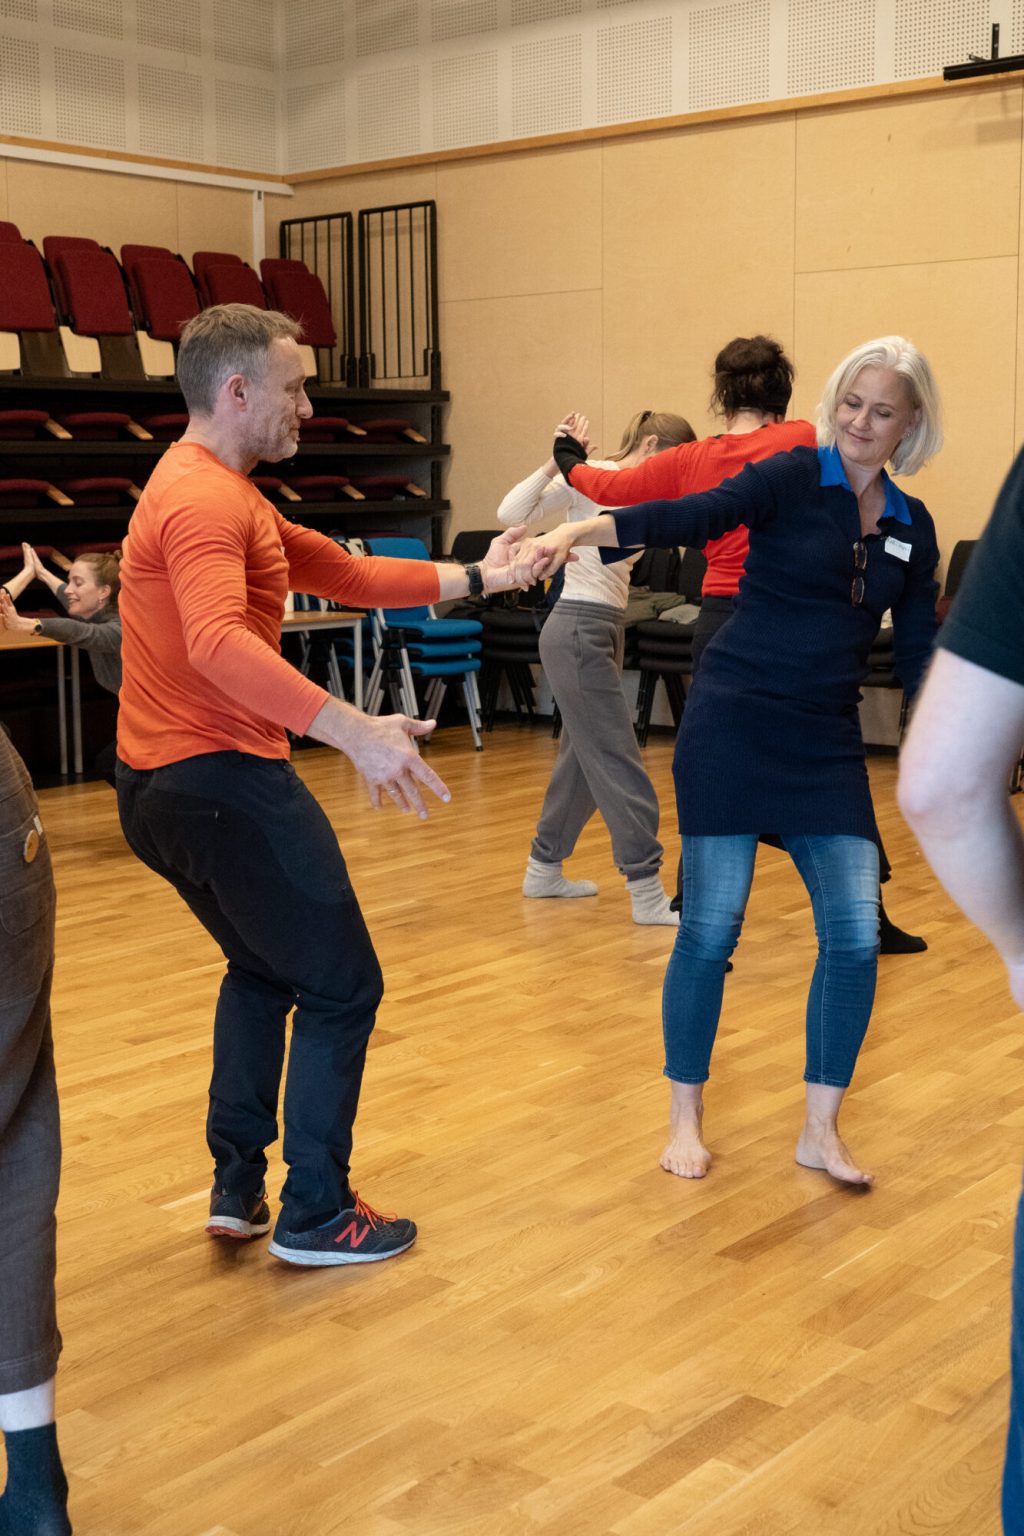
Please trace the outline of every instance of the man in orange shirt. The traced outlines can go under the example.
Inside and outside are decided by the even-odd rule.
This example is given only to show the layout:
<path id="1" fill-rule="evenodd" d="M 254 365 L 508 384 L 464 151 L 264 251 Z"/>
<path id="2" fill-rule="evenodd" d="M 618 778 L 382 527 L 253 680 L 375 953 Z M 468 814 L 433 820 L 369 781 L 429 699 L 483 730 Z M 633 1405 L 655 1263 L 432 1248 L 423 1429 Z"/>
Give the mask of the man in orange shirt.
<path id="1" fill-rule="evenodd" d="M 289 1169 L 270 1251 L 290 1263 L 317 1266 L 385 1259 L 408 1248 L 417 1236 L 414 1222 L 380 1214 L 357 1197 L 348 1180 L 352 1133 L 368 1039 L 382 993 L 381 973 L 333 829 L 289 763 L 288 729 L 345 752 L 365 779 L 374 807 L 383 795 L 425 819 L 424 789 L 447 803 L 450 791 L 420 757 L 415 742 L 435 725 L 401 715 L 369 718 L 298 673 L 280 655 L 280 627 L 288 589 L 311 592 L 353 606 L 401 606 L 528 585 L 533 567 L 513 564 L 520 528 L 498 537 L 479 567 L 349 556 L 324 535 L 286 521 L 246 478 L 255 465 L 294 456 L 302 422 L 312 416 L 295 321 L 241 304 L 206 309 L 183 329 L 177 376 L 191 416 L 186 433 L 161 458 L 130 521 L 122 569 L 123 680 L 118 729 L 118 796 L 122 827 L 133 852 L 172 884 L 224 952 L 228 963 L 217 1006 L 207 1136 L 215 1167 L 208 1233 L 247 1240 L 269 1231 L 265 1148 L 275 1140 L 287 1014 L 295 1007 L 284 1103 L 284 1157 Z"/>

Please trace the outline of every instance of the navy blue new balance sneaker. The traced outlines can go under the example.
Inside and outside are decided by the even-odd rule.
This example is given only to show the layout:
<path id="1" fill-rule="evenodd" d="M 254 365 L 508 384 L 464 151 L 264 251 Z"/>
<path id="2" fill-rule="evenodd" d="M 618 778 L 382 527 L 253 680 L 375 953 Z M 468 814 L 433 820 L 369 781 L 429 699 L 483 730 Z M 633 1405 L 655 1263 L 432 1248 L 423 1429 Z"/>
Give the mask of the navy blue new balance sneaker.
<path id="1" fill-rule="evenodd" d="M 211 1192 L 210 1213 L 205 1229 L 207 1235 L 227 1237 L 238 1240 L 248 1240 L 266 1234 L 270 1228 L 270 1212 L 263 1188 L 257 1195 L 250 1197 L 228 1194 L 218 1190 L 215 1185 Z"/>
<path id="2" fill-rule="evenodd" d="M 416 1240 L 417 1228 L 411 1220 L 398 1218 L 392 1213 L 377 1212 L 354 1194 L 354 1206 L 340 1212 L 338 1216 L 322 1227 L 295 1233 L 285 1228 L 282 1215 L 278 1220 L 268 1251 L 288 1263 L 305 1266 L 324 1266 L 376 1262 L 390 1258 L 408 1249 Z"/>

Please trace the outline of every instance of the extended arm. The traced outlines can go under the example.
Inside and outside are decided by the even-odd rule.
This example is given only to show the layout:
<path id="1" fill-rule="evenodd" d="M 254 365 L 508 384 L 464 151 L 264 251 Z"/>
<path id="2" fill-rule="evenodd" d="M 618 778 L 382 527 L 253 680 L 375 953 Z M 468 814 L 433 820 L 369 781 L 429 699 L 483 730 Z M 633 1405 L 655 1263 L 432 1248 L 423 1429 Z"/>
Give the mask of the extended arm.
<path id="1" fill-rule="evenodd" d="M 119 621 L 112 619 L 102 623 L 93 623 L 71 618 L 43 617 L 38 621 L 40 633 L 66 644 L 74 644 L 95 654 L 117 655 L 121 648 L 121 626 Z"/>
<path id="2" fill-rule="evenodd" d="M 30 545 L 23 542 L 21 546 L 23 555 L 23 566 L 21 570 L 7 580 L 0 591 L 6 592 L 13 603 L 34 579 L 36 574 L 33 553 Z"/>
<path id="3" fill-rule="evenodd" d="M 535 548 L 549 551 L 549 570 L 555 570 L 575 544 L 595 544 L 606 547 L 670 547 L 677 544 L 700 548 L 710 540 L 742 525 L 756 527 L 770 518 L 776 506 L 772 480 L 762 465 L 749 464 L 735 477 L 710 490 L 676 500 L 655 501 L 579 523 L 567 524 L 547 535 L 541 535 L 524 548 L 524 555 Z"/>
<path id="4" fill-rule="evenodd" d="M 355 607 L 405 607 L 467 596 L 470 585 L 464 565 L 375 556 L 357 560 L 332 540 L 312 530 L 277 517 L 294 590 L 307 592 Z M 531 562 L 519 559 L 519 542 L 524 531 L 520 525 L 496 537 L 480 567 L 486 593 L 523 588 L 535 579 Z"/>
<path id="5" fill-rule="evenodd" d="M 900 806 L 941 883 L 968 917 L 992 940 L 1006 964 L 1017 1004 L 1024 1006 L 1024 838 L 1007 791 L 1008 777 L 1024 743 L 1024 687 L 940 647 L 920 694 L 902 757 L 898 792 Z"/>

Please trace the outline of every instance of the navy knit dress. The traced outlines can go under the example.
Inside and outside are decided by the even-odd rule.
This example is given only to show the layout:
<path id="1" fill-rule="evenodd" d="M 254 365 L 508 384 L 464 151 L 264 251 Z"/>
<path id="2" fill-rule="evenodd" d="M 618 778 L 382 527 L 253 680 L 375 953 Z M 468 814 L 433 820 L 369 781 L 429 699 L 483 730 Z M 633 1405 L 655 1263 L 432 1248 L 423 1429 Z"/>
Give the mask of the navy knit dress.
<path id="1" fill-rule="evenodd" d="M 930 656 L 936 631 L 934 571 L 939 557 L 933 522 L 922 502 L 906 496 L 885 476 L 886 510 L 876 535 L 868 536 L 863 601 L 853 605 L 854 545 L 861 537 L 858 506 L 835 449 L 800 448 L 748 466 L 715 489 L 672 501 L 651 502 L 613 513 L 621 546 L 699 546 L 744 523 L 750 528 L 750 549 L 735 612 L 709 643 L 685 708 L 674 764 L 681 830 L 685 835 L 854 835 L 878 841 L 857 709 L 870 651 L 886 610 L 892 610 L 895 671 L 909 696 L 916 691 Z"/>

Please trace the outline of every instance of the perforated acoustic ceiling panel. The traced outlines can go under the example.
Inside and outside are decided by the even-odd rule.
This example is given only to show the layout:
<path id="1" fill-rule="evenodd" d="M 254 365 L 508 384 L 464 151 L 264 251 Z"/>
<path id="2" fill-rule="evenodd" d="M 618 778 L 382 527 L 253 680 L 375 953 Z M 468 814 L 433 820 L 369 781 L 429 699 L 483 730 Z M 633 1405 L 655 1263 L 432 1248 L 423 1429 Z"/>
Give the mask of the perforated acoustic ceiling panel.
<path id="1" fill-rule="evenodd" d="M 13 37 L 0 33 L 0 132 L 15 135 L 41 135 L 43 131 L 40 94 L 40 69 L 39 46 L 26 39 Z"/>
<path id="2" fill-rule="evenodd" d="M 310 66 L 340 63 L 345 58 L 344 12 L 337 0 L 306 0 L 305 4 L 289 4 L 284 7 L 285 37 L 285 66 L 289 71 Z"/>
<path id="3" fill-rule="evenodd" d="M 692 11 L 689 20 L 689 93 L 691 109 L 700 110 L 764 100 L 770 95 L 769 50 L 771 9 L 770 0 L 739 0 L 735 3 Z"/>
<path id="4" fill-rule="evenodd" d="M 517 137 L 572 131 L 582 126 L 582 37 L 576 33 L 566 36 L 515 45 L 512 51 L 512 132 Z"/>
<path id="5" fill-rule="evenodd" d="M 273 89 L 256 87 L 250 81 L 217 79 L 215 83 L 215 112 L 216 160 L 219 164 L 255 170 L 276 171 L 278 158 L 276 125 L 277 97 Z"/>
<path id="6" fill-rule="evenodd" d="M 294 170 L 303 170 L 327 163 L 344 165 L 346 157 L 345 83 L 341 78 L 309 84 L 286 93 L 286 124 L 289 164 Z"/>
<path id="7" fill-rule="evenodd" d="M 420 151 L 420 70 L 417 63 L 358 76 L 356 83 L 357 105 L 357 160 L 368 161 L 411 154 Z"/>
<path id="8" fill-rule="evenodd" d="M 499 24 L 498 0 L 431 0 L 431 41 L 443 42 L 454 38 L 495 31 Z"/>
<path id="9" fill-rule="evenodd" d="M 582 0 L 511 0 L 511 19 L 513 26 L 531 24 L 579 15 L 583 10 Z"/>
<path id="10" fill-rule="evenodd" d="M 876 0 L 789 0 L 787 91 L 794 95 L 812 94 L 870 84 L 874 78 L 876 35 Z"/>
<path id="11" fill-rule="evenodd" d="M 597 32 L 596 71 L 597 121 L 602 124 L 668 115 L 672 110 L 672 23 L 671 16 L 602 27 Z"/>
<path id="12" fill-rule="evenodd" d="M 124 30 L 123 0 L 53 0 L 53 18 L 55 26 L 96 37 L 111 38 L 122 38 Z"/>
<path id="13" fill-rule="evenodd" d="M 218 62 L 244 65 L 267 72 L 273 72 L 276 66 L 275 37 L 276 0 L 213 0 L 214 36 L 214 57 Z"/>
<path id="14" fill-rule="evenodd" d="M 496 51 L 435 60 L 433 64 L 433 135 L 435 148 L 449 148 L 467 144 L 492 142 L 498 137 L 499 127 L 497 97 L 498 75 L 498 57 Z"/>
<path id="15" fill-rule="evenodd" d="M 125 103 L 125 65 L 121 59 L 109 57 L 104 54 L 57 46 L 54 51 L 54 76 L 57 132 L 63 139 L 104 147 L 125 149 L 127 140 Z"/>
<path id="16" fill-rule="evenodd" d="M 1008 45 L 1005 51 L 1011 53 L 1018 53 L 1024 50 L 1024 0 L 1013 0 L 1010 25 L 1010 36 Z"/>
<path id="17" fill-rule="evenodd" d="M 359 56 L 390 52 L 416 45 L 419 40 L 420 13 L 424 0 L 354 0 L 356 51 Z"/>
<path id="18" fill-rule="evenodd" d="M 897 79 L 918 77 L 925 74 L 940 74 L 945 65 L 954 62 L 966 62 L 970 53 L 989 56 L 991 33 L 991 0 L 896 0 L 896 15 L 894 72 Z"/>
<path id="19" fill-rule="evenodd" d="M 143 152 L 158 156 L 193 161 L 202 161 L 204 149 L 204 126 L 202 77 L 196 73 L 139 64 L 138 75 L 139 142 Z"/>
<path id="20" fill-rule="evenodd" d="M 136 27 L 138 42 L 151 48 L 158 48 L 171 53 L 196 57 L 202 52 L 200 0 L 177 0 L 173 7 L 164 0 L 136 0 Z"/>
<path id="21" fill-rule="evenodd" d="M 631 122 L 939 74 L 944 64 L 989 51 L 992 17 L 1004 23 L 1003 51 L 1024 51 L 1024 0 L 0 0 L 0 132 L 269 172 L 377 160 Z"/>

